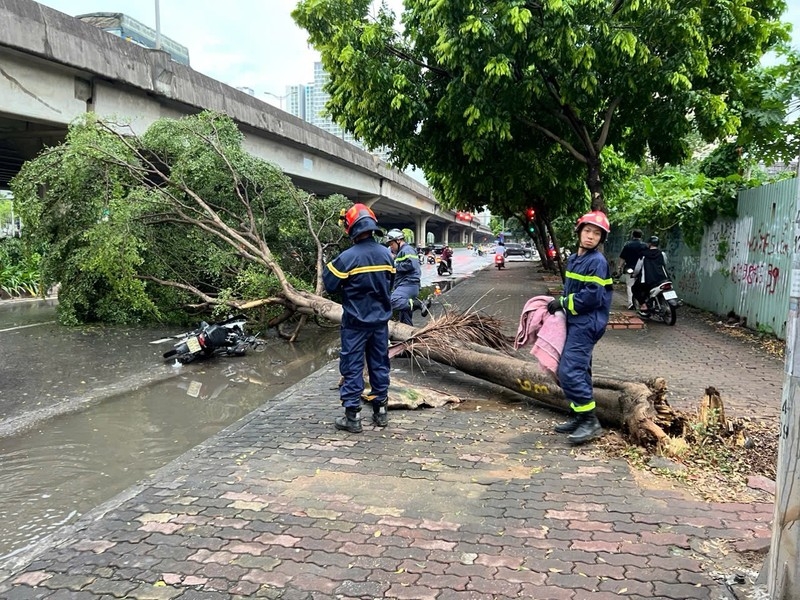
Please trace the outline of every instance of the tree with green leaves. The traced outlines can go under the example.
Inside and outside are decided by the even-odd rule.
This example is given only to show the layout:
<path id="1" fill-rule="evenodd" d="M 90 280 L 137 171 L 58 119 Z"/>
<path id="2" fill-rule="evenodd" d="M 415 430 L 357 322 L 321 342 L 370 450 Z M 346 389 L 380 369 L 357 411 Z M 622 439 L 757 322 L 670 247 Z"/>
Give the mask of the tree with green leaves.
<path id="1" fill-rule="evenodd" d="M 371 147 L 388 146 L 397 165 L 415 164 L 430 175 L 458 180 L 443 160 L 447 154 L 460 155 L 468 166 L 485 162 L 485 171 L 501 171 L 506 153 L 495 154 L 498 147 L 508 143 L 518 153 L 534 152 L 540 157 L 547 142 L 555 145 L 582 167 L 592 209 L 604 210 L 602 154 L 609 145 L 634 164 L 648 154 L 660 162 L 678 163 L 687 157 L 686 136 L 696 130 L 709 140 L 735 133 L 740 119 L 727 100 L 767 50 L 787 37 L 786 27 L 778 20 L 786 6 L 782 0 L 760 0 L 711 3 L 695 0 L 676 4 L 667 0 L 597 2 L 593 0 L 496 0 L 488 2 L 405 0 L 401 31 L 395 29 L 394 13 L 383 7 L 370 16 L 371 0 L 301 0 L 292 15 L 321 54 L 326 71 L 330 74 L 328 110 L 335 119 Z M 539 177 L 539 162 L 533 162 L 525 173 L 515 173 L 515 179 Z M 466 204 L 474 194 L 481 201 L 491 201 L 486 195 L 462 192 Z"/>
<path id="2" fill-rule="evenodd" d="M 25 164 L 12 183 L 16 206 L 26 225 L 26 238 L 46 246 L 41 266 L 46 287 L 59 283 L 59 319 L 65 323 L 99 322 L 124 323 L 161 320 L 185 321 L 198 312 L 223 313 L 260 306 L 268 307 L 273 326 L 293 317 L 293 305 L 282 296 L 287 288 L 317 292 L 323 289 L 318 274 L 322 259 L 343 243 L 344 235 L 337 222 L 340 209 L 350 203 L 343 196 L 320 200 L 299 191 L 279 169 L 247 153 L 242 147 L 243 136 L 231 119 L 211 112 L 176 120 L 159 119 L 139 138 L 122 125 L 100 120 L 90 114 L 70 128 L 66 141 Z"/>
<path id="3" fill-rule="evenodd" d="M 755 69 L 751 76 L 745 79 L 734 102 L 741 107 L 742 123 L 736 141 L 736 149 L 755 160 L 770 164 L 780 160 L 788 164 L 800 155 L 800 53 L 787 45 L 781 45 L 776 49 L 780 62 Z"/>
<path id="4" fill-rule="evenodd" d="M 66 141 L 26 164 L 11 185 L 25 224 L 25 239 L 41 241 L 43 273 L 47 283 L 60 283 L 61 321 L 129 322 L 184 317 L 192 310 L 247 311 L 260 307 L 275 308 L 270 324 L 276 326 L 298 316 L 293 339 L 308 316 L 341 322 L 341 305 L 322 295 L 318 277 L 323 261 L 337 253 L 342 234 L 337 222 L 343 199 L 318 199 L 299 192 L 279 170 L 245 153 L 241 134 L 229 117 L 210 112 L 175 120 L 159 119 L 140 137 L 132 134 L 127 128 L 89 115 L 71 127 Z M 557 382 L 535 362 L 511 357 L 507 340 L 480 315 L 447 315 L 418 330 L 398 322 L 389 323 L 391 339 L 404 343 L 395 350 L 415 352 L 554 406 L 567 407 Z M 668 437 L 656 422 L 655 393 L 641 382 L 603 381 L 596 394 L 601 417 L 608 425 L 636 424 L 632 435 Z M 315 248 L 315 277 L 310 280 L 299 277 L 295 248 Z"/>

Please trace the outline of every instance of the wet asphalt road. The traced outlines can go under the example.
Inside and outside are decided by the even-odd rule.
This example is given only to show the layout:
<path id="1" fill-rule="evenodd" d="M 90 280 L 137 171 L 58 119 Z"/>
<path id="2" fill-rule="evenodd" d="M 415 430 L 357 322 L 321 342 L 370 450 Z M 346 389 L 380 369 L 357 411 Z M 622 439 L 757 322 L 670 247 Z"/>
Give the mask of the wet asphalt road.
<path id="1" fill-rule="evenodd" d="M 0 437 L 18 433 L 54 416 L 75 411 L 90 405 L 176 376 L 176 372 L 160 357 L 170 344 L 153 345 L 149 342 L 181 332 L 168 327 L 121 327 L 97 325 L 71 328 L 56 324 L 56 302 L 51 300 L 0 301 L 0 346 L 2 353 L 0 364 Z M 438 283 L 444 288 L 457 280 L 493 263 L 494 256 L 490 254 L 480 257 L 465 249 L 456 249 L 453 259 L 453 276 L 438 277 L 435 265 L 422 264 L 422 287 Z M 511 261 L 525 260 L 514 256 Z"/>

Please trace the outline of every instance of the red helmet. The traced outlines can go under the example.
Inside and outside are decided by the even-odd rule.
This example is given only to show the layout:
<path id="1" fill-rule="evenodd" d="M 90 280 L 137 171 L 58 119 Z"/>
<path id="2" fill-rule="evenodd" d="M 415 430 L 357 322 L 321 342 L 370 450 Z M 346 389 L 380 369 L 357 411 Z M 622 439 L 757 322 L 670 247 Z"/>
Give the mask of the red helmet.
<path id="1" fill-rule="evenodd" d="M 591 224 L 597 226 L 604 232 L 601 237 L 601 242 L 604 242 L 610 232 L 610 224 L 606 215 L 600 211 L 592 211 L 585 214 L 578 219 L 575 229 L 576 233 L 580 233 L 582 227 L 587 224 Z"/>
<path id="2" fill-rule="evenodd" d="M 362 233 L 369 231 L 380 231 L 374 212 L 367 206 L 360 203 L 356 203 L 345 212 L 342 220 L 345 231 L 352 239 Z"/>

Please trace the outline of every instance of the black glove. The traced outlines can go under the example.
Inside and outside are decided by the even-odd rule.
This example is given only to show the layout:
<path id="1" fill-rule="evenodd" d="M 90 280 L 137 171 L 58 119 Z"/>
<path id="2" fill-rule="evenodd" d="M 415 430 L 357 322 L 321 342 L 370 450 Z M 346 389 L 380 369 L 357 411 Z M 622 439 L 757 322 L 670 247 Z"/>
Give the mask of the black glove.
<path id="1" fill-rule="evenodd" d="M 563 309 L 560 298 L 555 298 L 548 303 L 547 308 L 549 314 L 554 314 L 558 311 Z"/>

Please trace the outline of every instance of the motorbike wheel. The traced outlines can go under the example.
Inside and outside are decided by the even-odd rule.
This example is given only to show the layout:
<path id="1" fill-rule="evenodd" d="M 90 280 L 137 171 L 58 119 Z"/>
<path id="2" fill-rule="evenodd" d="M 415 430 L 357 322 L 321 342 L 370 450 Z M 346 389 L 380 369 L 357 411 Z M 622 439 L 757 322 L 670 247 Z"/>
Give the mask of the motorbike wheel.
<path id="1" fill-rule="evenodd" d="M 660 312 L 660 316 L 664 323 L 669 326 L 674 326 L 676 322 L 677 316 L 676 308 L 668 303 L 664 302 L 661 307 Z"/>
<path id="2" fill-rule="evenodd" d="M 263 340 L 257 340 L 252 344 L 252 348 L 254 352 L 259 353 L 264 352 L 267 348 L 267 342 Z"/>

